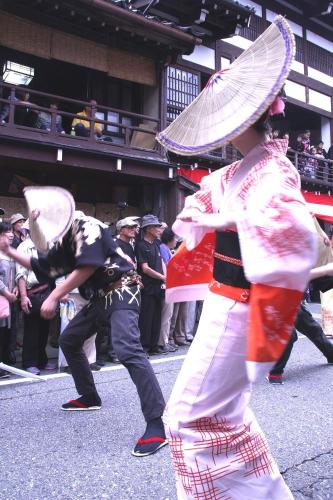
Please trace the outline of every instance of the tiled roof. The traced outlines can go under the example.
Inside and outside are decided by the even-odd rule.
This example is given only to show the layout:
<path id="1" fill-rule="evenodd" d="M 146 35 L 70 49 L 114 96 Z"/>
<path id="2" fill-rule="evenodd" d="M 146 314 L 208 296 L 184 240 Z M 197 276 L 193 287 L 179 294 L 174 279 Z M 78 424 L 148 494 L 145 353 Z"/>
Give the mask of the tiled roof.
<path id="1" fill-rule="evenodd" d="M 215 39 L 229 36 L 234 34 L 236 29 L 247 25 L 253 10 L 249 7 L 244 6 L 232 0 L 121 0 L 107 0 L 111 3 L 136 14 L 180 30 L 189 34 L 205 39 Z"/>

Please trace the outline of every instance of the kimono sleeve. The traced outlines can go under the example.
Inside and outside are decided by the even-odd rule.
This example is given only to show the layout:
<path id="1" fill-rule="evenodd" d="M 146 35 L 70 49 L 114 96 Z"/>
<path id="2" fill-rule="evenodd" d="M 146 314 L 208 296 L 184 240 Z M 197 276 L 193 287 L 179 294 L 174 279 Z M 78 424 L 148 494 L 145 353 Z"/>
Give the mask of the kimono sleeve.
<path id="1" fill-rule="evenodd" d="M 213 204 L 212 184 L 216 182 L 220 183 L 220 172 L 218 171 L 210 175 L 203 178 L 201 182 L 200 189 L 192 195 L 188 196 L 185 200 L 184 211 L 190 211 L 194 209 L 198 210 L 202 213 L 214 213 Z M 172 227 L 174 232 L 179 236 L 183 237 L 187 248 L 191 250 L 198 245 L 208 231 L 202 228 L 195 227 L 189 222 L 184 222 L 177 219 Z M 216 174 L 218 174 L 218 179 L 216 178 Z"/>

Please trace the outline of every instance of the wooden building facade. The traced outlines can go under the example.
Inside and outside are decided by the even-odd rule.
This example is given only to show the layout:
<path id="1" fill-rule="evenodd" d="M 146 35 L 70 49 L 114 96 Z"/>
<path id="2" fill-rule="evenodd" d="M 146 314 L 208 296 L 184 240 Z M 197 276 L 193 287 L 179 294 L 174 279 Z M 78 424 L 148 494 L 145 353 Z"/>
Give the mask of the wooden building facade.
<path id="1" fill-rule="evenodd" d="M 1 85 L 0 168 L 0 204 L 8 214 L 25 209 L 21 189 L 28 184 L 61 185 L 72 192 L 80 209 L 112 224 L 121 216 L 152 212 L 168 222 L 173 220 L 181 203 L 182 191 L 194 188 L 190 182 L 177 175 L 178 163 L 159 147 L 154 137 L 196 94 L 206 73 L 192 78 L 187 67 L 179 74 L 179 61 L 200 46 L 209 50 L 222 37 L 231 36 L 238 30 L 248 25 L 252 10 L 229 0 L 207 1 L 197 0 L 167 1 L 153 2 L 105 0 L 67 0 L 60 2 L 45 0 L 3 0 L 0 4 L 0 61 L 4 80 Z M 5 68 L 15 62 L 17 71 L 34 72 L 30 85 L 19 86 L 6 82 Z M 87 110 L 87 136 L 77 136 L 73 130 L 73 121 L 83 109 Z M 41 127 L 39 118 L 45 116 L 48 127 Z M 96 124 L 102 132 L 96 136 Z"/>

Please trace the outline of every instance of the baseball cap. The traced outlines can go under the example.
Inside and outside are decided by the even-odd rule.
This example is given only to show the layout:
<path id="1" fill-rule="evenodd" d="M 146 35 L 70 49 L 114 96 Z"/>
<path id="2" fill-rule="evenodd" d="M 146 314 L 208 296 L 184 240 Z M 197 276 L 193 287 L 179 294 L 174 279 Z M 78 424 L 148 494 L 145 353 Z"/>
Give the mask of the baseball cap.
<path id="1" fill-rule="evenodd" d="M 116 224 L 116 229 L 118 233 L 123 227 L 130 226 L 137 226 L 139 225 L 138 222 L 139 217 L 126 217 L 126 218 L 119 220 Z"/>

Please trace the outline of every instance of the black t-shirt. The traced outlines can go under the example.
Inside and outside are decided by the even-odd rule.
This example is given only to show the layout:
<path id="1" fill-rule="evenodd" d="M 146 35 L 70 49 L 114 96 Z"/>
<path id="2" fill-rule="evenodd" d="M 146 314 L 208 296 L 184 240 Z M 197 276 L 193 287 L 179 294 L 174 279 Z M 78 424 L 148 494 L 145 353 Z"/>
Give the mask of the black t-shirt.
<path id="1" fill-rule="evenodd" d="M 84 266 L 96 266 L 96 270 L 83 287 L 93 290 L 104 289 L 113 282 L 117 280 L 127 271 L 135 268 L 123 258 L 118 255 L 116 251 L 119 246 L 117 242 L 113 239 L 107 227 L 96 219 L 89 217 L 83 217 L 74 221 L 71 227 L 62 240 L 56 243 L 54 247 L 45 255 L 31 259 L 31 266 L 39 281 L 45 282 L 45 279 L 55 278 L 69 274 L 75 269 Z"/>
<path id="2" fill-rule="evenodd" d="M 141 264 L 146 263 L 152 269 L 161 274 L 163 274 L 162 259 L 161 260 L 160 250 L 159 246 L 156 240 L 152 243 L 145 240 L 142 240 L 137 243 L 135 251 L 137 259 L 138 267 L 138 272 L 141 274 L 144 287 L 142 291 L 145 294 L 149 295 L 153 295 L 161 293 L 161 286 L 164 281 L 157 279 L 153 278 L 142 272 Z"/>
<path id="3" fill-rule="evenodd" d="M 124 241 L 119 238 L 117 238 L 114 240 L 118 246 L 122 249 L 122 251 L 132 259 L 132 261 L 136 263 L 136 257 L 133 245 Z"/>
<path id="4" fill-rule="evenodd" d="M 17 249 L 20 244 L 24 241 L 22 237 L 18 237 L 14 232 L 14 236 L 11 246 L 15 249 Z"/>

